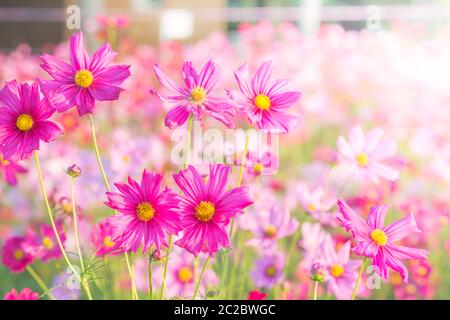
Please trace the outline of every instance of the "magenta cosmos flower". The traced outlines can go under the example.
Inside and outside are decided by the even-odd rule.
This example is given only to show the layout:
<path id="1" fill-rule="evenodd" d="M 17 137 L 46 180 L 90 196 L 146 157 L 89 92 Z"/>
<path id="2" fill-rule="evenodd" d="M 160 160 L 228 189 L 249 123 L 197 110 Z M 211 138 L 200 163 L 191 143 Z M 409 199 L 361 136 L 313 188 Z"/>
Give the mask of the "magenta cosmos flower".
<path id="1" fill-rule="evenodd" d="M 296 117 L 287 113 L 286 110 L 295 104 L 299 99 L 302 93 L 295 91 L 285 91 L 284 89 L 289 81 L 285 79 L 271 80 L 272 68 L 272 61 L 265 61 L 257 70 L 254 76 L 250 75 L 247 64 L 243 65 L 234 73 L 238 83 L 240 90 L 244 97 L 243 99 L 234 99 L 239 106 L 241 110 L 252 124 L 257 126 L 260 129 L 281 133 L 288 133 L 300 120 Z"/>
<path id="2" fill-rule="evenodd" d="M 6 160 L 4 159 L 2 154 L 0 152 L 0 175 L 2 175 L 7 183 L 12 186 L 15 186 L 17 183 L 17 176 L 18 174 L 22 174 L 27 172 L 27 169 L 22 166 L 11 160 Z"/>
<path id="3" fill-rule="evenodd" d="M 0 91 L 0 148 L 6 160 L 17 159 L 22 160 L 28 158 L 34 150 L 39 150 L 40 141 L 49 142 L 56 139 L 62 132 L 60 128 L 54 123 L 48 120 L 53 114 L 55 110 L 50 105 L 46 99 L 41 99 L 38 83 L 30 85 L 26 83 L 18 84 L 15 80 L 6 83 L 5 87 Z"/>
<path id="4" fill-rule="evenodd" d="M 142 243 L 144 252 L 153 245 L 159 250 L 163 246 L 167 246 L 166 238 L 168 234 L 177 234 L 180 229 L 179 217 L 176 210 L 179 204 L 179 197 L 168 188 L 161 191 L 162 174 L 150 173 L 144 170 L 140 184 L 128 176 L 128 184 L 120 183 L 114 183 L 119 192 L 108 192 L 107 195 L 109 201 L 104 203 L 119 212 L 118 214 L 109 218 L 109 222 L 112 228 L 116 228 L 118 236 L 110 240 L 126 251 L 132 250 L 134 253 Z"/>
<path id="5" fill-rule="evenodd" d="M 210 165 L 209 179 L 206 183 L 194 167 L 190 166 L 186 169 L 174 175 L 174 179 L 177 184 L 184 194 L 180 204 L 181 224 L 183 231 L 182 238 L 175 243 L 190 252 L 196 256 L 202 251 L 206 252 L 211 256 L 221 248 L 230 246 L 229 238 L 225 228 L 232 218 L 242 213 L 244 209 L 254 203 L 249 199 L 248 188 L 244 187 L 239 187 L 226 191 L 227 183 L 231 168 L 228 166 L 219 164 L 215 165 Z"/>
<path id="6" fill-rule="evenodd" d="M 120 235 L 117 233 L 117 229 L 110 221 L 112 217 L 108 217 L 102 221 L 92 229 L 91 236 L 91 241 L 96 249 L 96 256 L 102 256 L 106 254 L 115 255 L 123 252 L 116 242 L 112 241 Z"/>
<path id="7" fill-rule="evenodd" d="M 59 259 L 62 255 L 61 251 L 54 232 L 52 226 L 47 224 L 42 224 L 39 229 L 39 233 L 36 233 L 34 230 L 30 229 L 27 232 L 26 240 L 25 245 L 26 250 L 32 254 L 35 258 L 39 258 L 43 263 L 52 259 Z M 56 222 L 57 231 L 63 246 L 66 240 L 66 235 L 63 229 L 63 225 L 61 221 Z"/>
<path id="8" fill-rule="evenodd" d="M 43 60 L 42 68 L 49 73 L 53 80 L 41 80 L 41 85 L 43 93 L 47 96 L 58 112 L 64 112 L 76 105 L 80 116 L 88 113 L 92 113 L 96 100 L 103 101 L 117 100 L 121 91 L 123 90 L 120 86 L 124 80 L 130 76 L 129 65 L 110 65 L 117 54 L 112 49 L 110 44 L 106 43 L 99 48 L 90 58 L 86 51 L 83 42 L 83 34 L 79 32 L 70 37 L 70 64 L 63 61 L 53 56 L 45 54 L 40 58 Z"/>
<path id="9" fill-rule="evenodd" d="M 188 61 L 183 64 L 182 75 L 185 84 L 184 88 L 180 86 L 165 75 L 161 69 L 155 64 L 154 71 L 157 78 L 160 82 L 170 93 L 169 95 L 159 93 L 154 90 L 150 90 L 151 93 L 156 95 L 163 101 L 176 105 L 171 108 L 165 118 L 165 125 L 170 128 L 183 125 L 191 113 L 197 120 L 201 120 L 202 114 L 203 113 L 216 119 L 224 124 L 228 127 L 233 127 L 233 123 L 232 119 L 235 114 L 235 109 L 233 105 L 226 100 L 228 99 L 215 96 L 214 92 L 218 85 L 220 78 L 220 72 L 217 64 L 210 59 L 199 73 L 193 68 L 192 62 Z"/>
<path id="10" fill-rule="evenodd" d="M 355 254 L 373 259 L 372 264 L 377 267 L 375 271 L 386 280 L 388 277 L 388 266 L 401 274 L 403 281 L 407 282 L 408 278 L 408 273 L 407 268 L 399 261 L 405 259 L 426 259 L 428 254 L 426 250 L 408 247 L 395 244 L 395 242 L 400 240 L 413 233 L 421 232 L 417 227 L 416 222 L 412 213 L 402 219 L 384 227 L 384 222 L 388 207 L 384 205 L 372 207 L 366 222 L 357 214 L 344 202 L 339 199 L 338 203 L 340 214 L 337 218 L 346 230 L 351 232 L 357 243 L 353 250 Z"/>
<path id="11" fill-rule="evenodd" d="M 14 236 L 5 241 L 2 252 L 2 263 L 9 268 L 11 272 L 23 272 L 27 266 L 33 262 L 34 258 L 32 254 L 27 250 L 25 243 L 26 239 L 23 237 Z"/>
<path id="12" fill-rule="evenodd" d="M 19 294 L 15 288 L 13 288 L 10 292 L 6 292 L 4 296 L 4 300 L 38 300 L 39 298 L 39 294 L 35 292 L 34 292 L 29 288 L 24 288 Z"/>

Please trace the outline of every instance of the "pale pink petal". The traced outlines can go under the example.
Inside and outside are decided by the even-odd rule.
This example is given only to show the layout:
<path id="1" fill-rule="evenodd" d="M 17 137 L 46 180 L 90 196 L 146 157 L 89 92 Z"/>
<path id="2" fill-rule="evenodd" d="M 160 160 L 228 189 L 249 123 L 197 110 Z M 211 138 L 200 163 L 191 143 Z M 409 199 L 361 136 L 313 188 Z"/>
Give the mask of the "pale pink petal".
<path id="1" fill-rule="evenodd" d="M 400 240 L 412 233 L 417 233 L 422 232 L 418 228 L 416 222 L 412 213 L 410 213 L 402 219 L 395 222 L 391 224 L 387 227 L 384 230 L 388 238 L 389 243 Z"/>

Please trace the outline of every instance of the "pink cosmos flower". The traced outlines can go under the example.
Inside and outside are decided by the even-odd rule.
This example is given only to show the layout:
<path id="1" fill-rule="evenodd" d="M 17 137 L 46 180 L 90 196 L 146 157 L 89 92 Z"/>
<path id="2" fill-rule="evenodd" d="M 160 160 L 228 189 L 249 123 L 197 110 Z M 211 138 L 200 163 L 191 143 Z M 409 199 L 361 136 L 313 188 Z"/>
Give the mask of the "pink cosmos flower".
<path id="1" fill-rule="evenodd" d="M 284 277 L 283 273 L 284 263 L 284 256 L 280 253 L 273 253 L 260 258 L 255 260 L 253 269 L 250 274 L 251 277 L 256 287 L 261 288 L 272 288 L 277 284 L 283 281 Z"/>
<path id="2" fill-rule="evenodd" d="M 61 251 L 52 227 L 47 224 L 42 224 L 40 227 L 39 235 L 31 229 L 28 230 L 27 233 L 25 245 L 27 251 L 31 253 L 35 258 L 40 258 L 43 263 L 52 259 L 59 259 L 62 255 Z M 61 221 L 57 221 L 56 225 L 60 239 L 63 245 L 66 240 L 66 235 L 63 229 L 63 225 Z"/>
<path id="3" fill-rule="evenodd" d="M 241 92 L 245 97 L 242 99 L 237 99 L 230 93 L 231 96 L 239 106 L 249 121 L 260 129 L 276 132 L 287 133 L 298 123 L 299 119 L 287 113 L 286 109 L 294 105 L 300 99 L 301 93 L 296 91 L 285 91 L 284 89 L 289 81 L 285 79 L 271 80 L 272 68 L 272 61 L 266 61 L 259 66 L 254 76 L 250 76 L 249 70 L 247 64 L 243 65 L 234 73 Z"/>
<path id="4" fill-rule="evenodd" d="M 331 225 L 335 224 L 335 214 L 328 212 L 334 206 L 336 202 L 335 198 L 328 194 L 325 189 L 321 186 L 311 189 L 305 185 L 301 185 L 298 189 L 298 196 L 301 204 L 304 210 L 308 213 L 315 219 L 324 224 Z"/>
<path id="5" fill-rule="evenodd" d="M 260 155 L 255 152 L 248 152 L 246 157 L 245 166 L 249 174 L 254 177 L 264 174 L 268 175 L 272 173 L 278 169 L 279 165 L 279 161 L 277 157 L 273 154 L 268 151 Z"/>
<path id="6" fill-rule="evenodd" d="M 292 235 L 297 229 L 299 225 L 298 221 L 294 218 L 291 219 L 290 210 L 274 205 L 268 209 L 260 209 L 254 212 L 248 214 L 244 217 L 245 221 L 240 223 L 241 228 L 251 231 L 253 234 L 253 238 L 246 242 L 247 244 L 252 245 L 263 250 L 276 245 L 276 241 L 285 237 Z"/>
<path id="7" fill-rule="evenodd" d="M 328 270 L 326 279 L 329 290 L 339 299 L 350 299 L 357 276 L 361 264 L 360 260 L 350 260 L 351 244 L 349 240 L 337 250 L 331 238 L 327 237 L 323 243 L 321 249 L 322 253 L 321 255 L 323 263 Z"/>
<path id="8" fill-rule="evenodd" d="M 259 290 L 254 290 L 250 291 L 248 296 L 247 299 L 248 300 L 264 300 L 268 295 L 268 293 L 257 291 Z"/>
<path id="9" fill-rule="evenodd" d="M 386 280 L 388 277 L 388 266 L 401 274 L 403 281 L 408 282 L 408 273 L 407 268 L 399 261 L 403 259 L 426 259 L 428 254 L 426 250 L 408 247 L 395 244 L 395 242 L 404 238 L 412 233 L 421 232 L 417 227 L 413 214 L 411 213 L 402 219 L 391 224 L 386 227 L 383 226 L 388 207 L 384 205 L 372 207 L 366 222 L 348 206 L 345 202 L 338 200 L 340 215 L 338 219 L 341 224 L 346 230 L 351 232 L 357 244 L 353 249 L 355 254 L 373 259 L 372 264 L 377 267 L 375 271 Z"/>
<path id="10" fill-rule="evenodd" d="M 28 170 L 22 166 L 11 160 L 7 160 L 3 159 L 3 156 L 0 152 L 0 175 L 2 175 L 7 183 L 12 186 L 15 186 L 17 183 L 17 176 L 19 173 L 22 174 L 27 172 Z"/>
<path id="11" fill-rule="evenodd" d="M 0 151 L 2 151 L 4 159 L 11 160 L 22 160 L 28 158 L 34 150 L 39 150 L 40 141 L 49 142 L 56 139 L 62 132 L 60 128 L 54 123 L 48 120 L 54 112 L 53 106 L 52 108 L 46 99 L 41 99 L 38 83 L 34 82 L 31 86 L 27 83 L 19 84 L 15 80 L 7 83 L 0 93 Z"/>
<path id="12" fill-rule="evenodd" d="M 120 183 L 114 183 L 119 192 L 107 192 L 108 201 L 104 203 L 120 213 L 109 218 L 109 222 L 113 228 L 116 228 L 117 236 L 111 240 L 126 251 L 132 250 L 134 253 L 143 242 L 143 253 L 153 245 L 159 250 L 163 246 L 167 246 L 166 238 L 168 234 L 177 234 L 180 229 L 179 223 L 179 217 L 176 210 L 179 204 L 179 197 L 168 188 L 161 191 L 162 174 L 150 173 L 144 170 L 140 184 L 130 177 L 128 177 L 128 184 Z"/>
<path id="13" fill-rule="evenodd" d="M 391 140 L 381 140 L 383 133 L 382 129 L 375 129 L 371 131 L 365 136 L 360 125 L 350 129 L 349 142 L 343 136 L 339 136 L 337 144 L 340 155 L 340 167 L 348 175 L 359 175 L 360 179 L 372 181 L 378 183 L 380 177 L 390 181 L 394 181 L 398 179 L 400 173 L 386 164 L 385 160 L 393 156 L 396 150 L 396 143 Z"/>
<path id="14" fill-rule="evenodd" d="M 34 292 L 29 288 L 24 288 L 19 294 L 15 288 L 13 288 L 10 292 L 6 292 L 4 296 L 4 300 L 39 300 L 39 294 L 35 292 Z"/>
<path id="15" fill-rule="evenodd" d="M 165 125 L 170 128 L 183 125 L 191 113 L 197 120 L 201 120 L 203 113 L 216 119 L 231 128 L 234 125 L 232 119 L 235 114 L 235 107 L 225 99 L 214 95 L 214 92 L 218 85 L 220 78 L 220 73 L 219 68 L 213 60 L 209 60 L 199 74 L 193 67 L 192 62 L 188 61 L 184 63 L 182 71 L 183 79 L 186 87 L 182 87 L 166 76 L 160 68 L 155 64 L 154 71 L 157 78 L 160 82 L 170 93 L 169 95 L 161 94 L 154 90 L 150 90 L 151 93 L 158 96 L 161 100 L 169 103 L 176 104 L 169 111 L 165 118 Z"/>
<path id="16" fill-rule="evenodd" d="M 26 238 L 22 237 L 16 236 L 12 237 L 5 241 L 2 251 L 2 263 L 9 268 L 11 272 L 18 273 L 24 271 L 27 265 L 32 263 L 34 259 L 33 255 L 28 251 L 25 245 Z"/>
<path id="17" fill-rule="evenodd" d="M 42 68 L 49 73 L 53 80 L 41 80 L 41 85 L 43 93 L 47 96 L 58 112 L 64 112 L 76 105 L 79 115 L 81 116 L 87 113 L 92 113 L 96 100 L 103 101 L 108 101 L 117 100 L 122 90 L 120 86 L 130 75 L 129 66 L 125 65 L 111 65 L 116 54 L 108 43 L 103 44 L 90 58 L 86 51 L 83 42 L 83 34 L 80 32 L 70 36 L 70 64 L 63 61 L 53 56 L 45 54 L 40 58 L 43 60 Z"/>
<path id="18" fill-rule="evenodd" d="M 228 166 L 218 164 L 209 166 L 209 178 L 206 184 L 194 167 L 190 166 L 186 169 L 174 175 L 174 180 L 183 192 L 183 197 L 180 203 L 181 225 L 183 232 L 182 238 L 175 243 L 190 252 L 196 256 L 202 251 L 206 252 L 211 256 L 221 248 L 230 246 L 229 238 L 225 228 L 232 218 L 242 213 L 244 209 L 252 204 L 246 187 L 239 187 L 226 191 L 227 183 L 231 168 Z"/>
<path id="19" fill-rule="evenodd" d="M 93 227 L 90 238 L 92 243 L 96 249 L 96 256 L 102 256 L 106 254 L 111 254 L 113 255 L 120 254 L 122 251 L 119 245 L 116 242 L 112 241 L 120 235 L 117 233 L 117 229 L 110 221 L 112 217 L 108 217 L 100 222 L 99 224 Z"/>
<path id="20" fill-rule="evenodd" d="M 323 230 L 322 226 L 318 223 L 312 224 L 308 222 L 304 222 L 301 226 L 301 230 L 302 238 L 299 242 L 300 247 L 304 249 L 303 260 L 302 258 L 301 267 L 304 270 L 309 270 L 314 262 L 320 257 L 321 253 L 321 245 L 327 237 L 331 237 L 328 233 Z"/>

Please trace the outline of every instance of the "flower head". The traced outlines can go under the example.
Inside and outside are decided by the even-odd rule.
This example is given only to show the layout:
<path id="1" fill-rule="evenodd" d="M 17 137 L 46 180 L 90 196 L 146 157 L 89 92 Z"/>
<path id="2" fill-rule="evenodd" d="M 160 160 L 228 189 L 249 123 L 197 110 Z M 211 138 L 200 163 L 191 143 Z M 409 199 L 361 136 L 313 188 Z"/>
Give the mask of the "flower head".
<path id="1" fill-rule="evenodd" d="M 262 258 L 255 260 L 253 269 L 250 274 L 251 277 L 256 287 L 261 288 L 272 288 L 277 284 L 283 281 L 284 276 L 283 274 L 284 260 L 284 256 L 280 253 L 274 253 L 263 256 Z"/>
<path id="2" fill-rule="evenodd" d="M 250 75 L 247 64 L 243 65 L 234 73 L 238 83 L 240 90 L 243 95 L 243 99 L 236 99 L 232 96 L 243 112 L 250 122 L 261 129 L 283 133 L 287 133 L 298 123 L 299 119 L 287 113 L 286 109 L 296 104 L 302 93 L 295 91 L 287 91 L 283 90 L 289 82 L 285 79 L 271 80 L 272 68 L 272 61 L 266 61 L 260 65 L 254 76 Z"/>
<path id="3" fill-rule="evenodd" d="M 19 294 L 15 288 L 14 288 L 10 291 L 5 293 L 4 298 L 4 300 L 39 300 L 39 294 L 35 292 L 34 292 L 29 288 L 24 288 Z"/>
<path id="4" fill-rule="evenodd" d="M 41 85 L 43 93 L 47 96 L 58 112 L 64 112 L 76 106 L 80 116 L 88 113 L 92 113 L 96 100 L 101 101 L 106 101 L 117 100 L 122 89 L 119 85 L 130 76 L 129 66 L 125 65 L 110 65 L 116 54 L 108 43 L 103 44 L 90 58 L 84 47 L 82 32 L 79 32 L 70 36 L 70 64 L 50 55 L 44 54 L 41 58 L 44 63 L 40 66 L 52 76 L 53 80 L 41 80 Z"/>
<path id="5" fill-rule="evenodd" d="M 117 228 L 110 222 L 111 218 L 110 216 L 102 221 L 92 229 L 91 234 L 91 242 L 96 247 L 96 256 L 102 256 L 106 254 L 117 254 L 121 253 L 121 249 L 118 245 L 113 239 L 117 238 L 119 235 L 117 232 Z"/>
<path id="6" fill-rule="evenodd" d="M 107 192 L 108 201 L 105 204 L 118 211 L 118 214 L 109 218 L 109 223 L 119 235 L 111 240 L 125 250 L 135 252 L 142 243 L 144 252 L 153 245 L 159 250 L 163 246 L 167 246 L 166 238 L 170 234 L 177 234 L 180 229 L 179 217 L 176 211 L 176 209 L 179 204 L 179 197 L 168 188 L 161 191 L 162 174 L 151 173 L 144 170 L 140 184 L 130 177 L 128 179 L 128 184 L 120 183 L 114 183 L 119 192 Z"/>
<path id="7" fill-rule="evenodd" d="M 50 106 L 47 99 L 41 99 L 38 82 L 30 85 L 26 83 L 20 84 L 14 80 L 6 83 L 5 87 L 0 92 L 0 151 L 2 151 L 4 160 L 16 159 L 21 160 L 28 158 L 34 150 L 39 150 L 40 141 L 49 142 L 56 139 L 62 132 L 60 128 L 54 123 L 48 120 L 54 112 L 54 108 Z"/>
<path id="8" fill-rule="evenodd" d="M 232 218 L 242 213 L 244 209 L 252 204 L 246 187 L 239 187 L 226 191 L 227 182 L 231 167 L 219 164 L 210 166 L 208 182 L 206 184 L 194 167 L 190 166 L 186 169 L 174 175 L 175 182 L 183 192 L 183 196 L 180 205 L 181 224 L 183 231 L 182 238 L 176 242 L 177 245 L 184 248 L 196 256 L 202 251 L 206 252 L 211 256 L 222 247 L 229 247 L 230 244 L 228 235 L 225 228 Z"/>
<path id="9" fill-rule="evenodd" d="M 396 150 L 396 143 L 391 140 L 381 140 L 383 133 L 382 129 L 375 129 L 371 131 L 365 136 L 360 126 L 350 129 L 349 142 L 343 136 L 339 136 L 337 144 L 339 151 L 340 157 L 339 161 L 342 168 L 345 168 L 349 175 L 353 175 L 358 174 L 360 178 L 369 180 L 374 182 L 378 182 L 380 177 L 389 181 L 393 181 L 397 180 L 399 175 L 397 171 L 385 163 L 385 160 L 394 155 Z"/>
<path id="10" fill-rule="evenodd" d="M 326 268 L 323 263 L 319 262 L 314 262 L 311 267 L 310 274 L 311 272 L 311 279 L 315 282 L 324 282 L 327 276 L 327 272 Z"/>
<path id="11" fill-rule="evenodd" d="M 170 95 L 161 94 L 151 89 L 151 93 L 156 95 L 163 101 L 176 105 L 171 108 L 165 118 L 165 125 L 170 128 L 183 125 L 191 113 L 197 120 L 201 120 L 203 113 L 216 119 L 224 124 L 228 127 L 233 127 L 233 123 L 232 118 L 235 113 L 235 109 L 233 105 L 228 102 L 226 98 L 219 97 L 214 94 L 220 79 L 220 72 L 217 64 L 210 59 L 199 73 L 193 67 L 192 62 L 188 61 L 184 63 L 182 73 L 185 84 L 184 88 L 180 86 L 165 75 L 161 69 L 155 64 L 154 69 L 155 75 L 163 86 L 170 91 Z"/>
<path id="12" fill-rule="evenodd" d="M 408 278 L 408 273 L 407 268 L 399 261 L 405 259 L 426 259 L 428 254 L 426 250 L 408 247 L 395 244 L 395 242 L 400 240 L 413 233 L 420 232 L 416 224 L 413 214 L 411 213 L 402 219 L 384 227 L 384 222 L 388 207 L 384 205 L 372 207 L 366 222 L 344 202 L 339 199 L 338 203 L 340 214 L 338 218 L 341 224 L 346 230 L 351 232 L 357 244 L 353 249 L 355 254 L 373 259 L 372 263 L 376 266 L 375 271 L 385 279 L 388 279 L 388 266 L 401 274 L 403 281 L 407 282 Z"/>
<path id="13" fill-rule="evenodd" d="M 254 290 L 250 291 L 248 296 L 247 299 L 248 300 L 264 300 L 268 295 L 268 293 L 257 291 L 259 290 Z"/>
<path id="14" fill-rule="evenodd" d="M 27 251 L 31 253 L 34 257 L 39 258 L 44 262 L 53 259 L 59 259 L 62 255 L 58 242 L 53 230 L 52 226 L 47 224 L 43 224 L 40 226 L 40 230 L 39 234 L 30 229 L 28 230 L 26 238 L 25 246 Z M 56 225 L 58 232 L 59 237 L 63 245 L 63 247 L 66 240 L 66 235 L 64 231 L 62 222 L 58 221 Z"/>
<path id="15" fill-rule="evenodd" d="M 26 238 L 22 237 L 15 236 L 10 238 L 4 243 L 2 251 L 2 263 L 9 268 L 11 272 L 23 272 L 27 266 L 27 265 L 33 263 L 34 257 L 27 249 L 25 245 Z"/>

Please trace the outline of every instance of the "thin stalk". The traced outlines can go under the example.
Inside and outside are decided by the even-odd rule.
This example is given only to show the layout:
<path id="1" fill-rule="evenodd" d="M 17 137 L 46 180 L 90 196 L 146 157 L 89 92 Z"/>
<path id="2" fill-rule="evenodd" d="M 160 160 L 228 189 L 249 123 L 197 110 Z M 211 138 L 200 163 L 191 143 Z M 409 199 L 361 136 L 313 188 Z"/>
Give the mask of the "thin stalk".
<path id="1" fill-rule="evenodd" d="M 152 254 L 152 250 L 149 250 L 149 299 L 152 300 L 153 298 L 153 292 L 152 275 L 152 261 L 153 259 Z"/>
<path id="2" fill-rule="evenodd" d="M 209 255 L 206 260 L 203 267 L 198 281 L 194 292 L 193 300 L 195 300 L 197 296 L 201 283 L 203 279 L 206 268 L 210 259 Z"/>
<path id="3" fill-rule="evenodd" d="M 365 257 L 361 265 L 356 282 L 352 293 L 351 300 L 355 300 L 356 295 L 360 282 L 363 270 L 364 270 L 365 266 L 368 261 L 368 259 L 369 258 Z"/>
<path id="4" fill-rule="evenodd" d="M 318 294 L 318 287 L 319 281 L 314 281 L 314 287 L 313 300 L 317 300 Z"/>
<path id="5" fill-rule="evenodd" d="M 49 298 L 49 299 L 53 300 L 57 300 L 56 299 L 45 284 L 41 277 L 34 271 L 35 270 L 29 265 L 26 267 L 26 269 L 31 276 L 36 282 L 39 286 Z"/>

